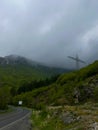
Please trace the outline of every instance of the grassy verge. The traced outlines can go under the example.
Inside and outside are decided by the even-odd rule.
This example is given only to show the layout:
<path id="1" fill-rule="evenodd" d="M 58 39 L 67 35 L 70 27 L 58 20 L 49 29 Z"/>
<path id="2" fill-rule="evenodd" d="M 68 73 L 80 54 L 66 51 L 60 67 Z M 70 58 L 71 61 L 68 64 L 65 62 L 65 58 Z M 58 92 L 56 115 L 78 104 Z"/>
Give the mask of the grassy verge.
<path id="1" fill-rule="evenodd" d="M 55 117 L 51 116 L 50 110 L 49 112 L 43 111 L 33 111 L 32 117 L 33 121 L 33 124 L 34 128 L 32 129 L 37 130 L 47 130 L 45 129 L 50 130 L 61 130 L 62 126 L 62 124 L 59 119 L 60 118 L 58 118 L 54 116 Z"/>
<path id="2" fill-rule="evenodd" d="M 90 130 L 93 126 L 94 128 L 98 127 L 98 116 L 97 118 L 98 112 L 98 104 L 89 103 L 85 103 L 87 104 L 76 106 L 64 106 L 60 108 L 57 107 L 56 109 L 55 107 L 52 109 L 47 109 L 38 111 L 34 110 L 33 109 L 32 115 L 31 119 L 32 117 L 33 130 L 88 130 L 86 129 Z M 76 115 L 72 118 L 74 119 L 73 121 L 69 123 L 65 123 L 64 120 L 62 120 L 61 116 L 64 115 L 66 115 L 66 113 L 72 113 L 72 115 Z M 67 117 L 68 118 L 70 117 L 65 116 L 65 117 L 65 121 Z"/>

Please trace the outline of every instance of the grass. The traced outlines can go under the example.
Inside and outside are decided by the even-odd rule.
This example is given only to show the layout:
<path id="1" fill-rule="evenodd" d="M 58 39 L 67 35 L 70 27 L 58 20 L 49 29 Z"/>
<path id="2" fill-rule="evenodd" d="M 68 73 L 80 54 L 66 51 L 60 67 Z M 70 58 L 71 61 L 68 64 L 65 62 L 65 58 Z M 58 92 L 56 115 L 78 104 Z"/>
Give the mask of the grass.
<path id="1" fill-rule="evenodd" d="M 54 130 L 55 129 L 60 130 L 62 126 L 62 122 L 60 122 L 60 120 L 56 117 L 54 116 L 53 118 L 52 113 L 54 111 L 47 111 L 43 110 L 45 111 L 33 111 L 32 116 L 33 122 L 33 126 L 37 126 L 37 128 L 35 127 L 32 129 L 37 130 L 35 129 L 42 130 L 47 130 L 45 129 L 50 130 Z"/>
<path id="2" fill-rule="evenodd" d="M 53 108 L 51 110 L 49 106 L 49 109 L 45 110 L 38 111 L 34 110 L 33 110 L 31 119 L 32 119 L 33 125 L 33 127 L 34 125 L 33 130 L 84 130 L 88 129 L 92 126 L 94 122 L 98 123 L 98 116 L 97 118 L 98 112 L 98 104 L 91 103 L 87 103 L 83 105 L 73 106 L 65 106 L 58 108 L 60 107 Z M 60 118 L 61 113 L 63 113 L 64 112 L 71 112 L 76 114 L 78 118 L 79 116 L 80 118 L 80 120 L 72 122 L 73 123 L 68 124 L 64 124 L 64 123 Z M 55 114 L 57 111 L 58 113 L 55 116 Z M 36 127 L 37 125 L 37 129 Z"/>

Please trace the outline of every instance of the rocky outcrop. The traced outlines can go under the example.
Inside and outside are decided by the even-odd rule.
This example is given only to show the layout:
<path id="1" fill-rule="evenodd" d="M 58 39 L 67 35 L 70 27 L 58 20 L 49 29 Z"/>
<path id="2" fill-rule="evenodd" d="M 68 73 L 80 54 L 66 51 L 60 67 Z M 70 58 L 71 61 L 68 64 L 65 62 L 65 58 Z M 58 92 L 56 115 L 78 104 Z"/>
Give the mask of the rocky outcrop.
<path id="1" fill-rule="evenodd" d="M 64 112 L 66 113 L 62 113 L 60 117 L 60 119 L 65 123 L 63 124 L 68 124 L 72 123 L 76 121 L 78 121 L 82 118 L 81 117 L 76 115 L 75 113 L 71 112 Z"/>
<path id="2" fill-rule="evenodd" d="M 81 102 L 82 101 L 86 101 L 88 99 L 93 98 L 94 94 L 94 91 L 97 86 L 98 88 L 98 80 L 96 76 L 93 77 L 88 80 L 90 81 L 85 81 L 86 83 L 81 85 L 77 87 L 76 86 L 73 92 L 73 94 L 74 102 L 75 104 Z"/>

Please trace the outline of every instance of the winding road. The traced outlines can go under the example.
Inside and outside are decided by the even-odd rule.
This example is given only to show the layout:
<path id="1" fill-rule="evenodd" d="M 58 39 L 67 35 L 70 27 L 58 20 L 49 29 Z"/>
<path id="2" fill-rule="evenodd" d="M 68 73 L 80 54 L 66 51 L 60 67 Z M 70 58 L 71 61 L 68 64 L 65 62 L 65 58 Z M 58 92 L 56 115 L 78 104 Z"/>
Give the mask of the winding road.
<path id="1" fill-rule="evenodd" d="M 20 108 L 17 108 L 15 111 L 7 114 L 4 114 L 0 115 L 0 130 L 31 130 L 31 126 L 30 122 L 29 117 L 31 113 L 29 110 Z"/>

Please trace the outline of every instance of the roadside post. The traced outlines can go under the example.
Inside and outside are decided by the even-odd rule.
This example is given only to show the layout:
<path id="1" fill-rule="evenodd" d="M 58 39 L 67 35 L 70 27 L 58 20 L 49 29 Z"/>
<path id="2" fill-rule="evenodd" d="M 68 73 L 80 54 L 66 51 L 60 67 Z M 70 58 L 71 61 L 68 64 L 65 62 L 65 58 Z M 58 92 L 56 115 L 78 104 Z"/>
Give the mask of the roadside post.
<path id="1" fill-rule="evenodd" d="M 18 104 L 20 106 L 22 106 L 23 102 L 24 101 L 19 101 Z"/>

